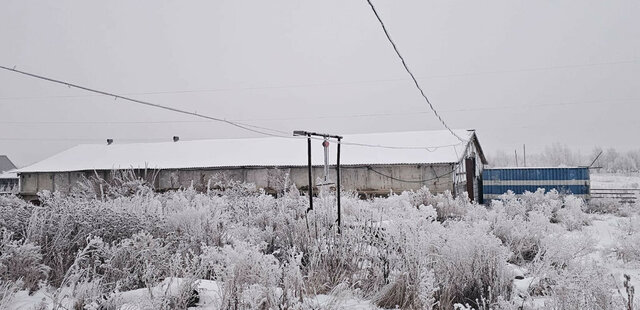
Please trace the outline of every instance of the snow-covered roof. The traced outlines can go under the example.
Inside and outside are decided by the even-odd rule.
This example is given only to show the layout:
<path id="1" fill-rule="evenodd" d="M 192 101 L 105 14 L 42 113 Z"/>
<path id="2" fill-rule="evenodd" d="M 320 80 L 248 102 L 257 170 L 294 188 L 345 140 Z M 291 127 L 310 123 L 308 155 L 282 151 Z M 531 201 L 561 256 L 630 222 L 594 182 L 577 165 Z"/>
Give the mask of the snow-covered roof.
<path id="1" fill-rule="evenodd" d="M 115 141 L 112 145 L 79 145 L 30 166 L 18 170 L 20 173 L 126 169 L 175 169 L 198 168 L 254 166 L 305 166 L 307 162 L 307 142 L 305 137 L 289 138 L 268 137 L 261 138 L 199 140 L 172 142 L 119 144 Z M 474 131 L 456 130 L 456 134 L 466 141 L 461 142 L 449 132 L 444 131 L 419 131 L 345 135 L 341 149 L 341 165 L 407 164 L 452 163 L 459 162 L 467 145 L 475 136 Z M 314 165 L 322 165 L 324 158 L 320 140 L 312 140 L 312 157 Z M 336 154 L 336 143 L 331 143 L 330 148 L 330 164 L 335 164 Z M 349 143 L 391 146 L 396 148 L 384 148 L 355 145 Z M 420 149 L 405 147 L 421 147 Z"/>
<path id="2" fill-rule="evenodd" d="M 0 173 L 0 179 L 17 179 L 18 177 L 17 171 L 15 170 L 11 170 L 9 171 L 5 171 L 7 172 Z"/>
<path id="3" fill-rule="evenodd" d="M 16 168 L 16 167 L 6 155 L 0 155 L 0 173 L 3 172 L 5 172 Z"/>

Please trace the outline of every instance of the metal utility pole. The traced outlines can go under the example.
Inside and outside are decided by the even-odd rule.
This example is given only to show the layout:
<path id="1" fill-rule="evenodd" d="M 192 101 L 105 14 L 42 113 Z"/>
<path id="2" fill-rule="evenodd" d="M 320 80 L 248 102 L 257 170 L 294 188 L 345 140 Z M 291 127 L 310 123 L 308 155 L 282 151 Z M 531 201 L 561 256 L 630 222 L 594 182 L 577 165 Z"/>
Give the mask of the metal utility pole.
<path id="1" fill-rule="evenodd" d="M 324 138 L 323 145 L 325 152 L 325 182 L 328 174 L 328 141 L 330 138 L 337 139 L 338 143 L 337 148 L 337 161 L 336 172 L 337 176 L 336 185 L 337 211 L 337 216 L 338 232 L 341 233 L 341 206 L 340 195 L 341 191 L 340 184 L 340 149 L 342 136 L 322 133 L 310 132 L 299 130 L 293 132 L 293 136 L 307 136 L 308 166 L 308 181 L 309 207 L 306 212 L 313 210 L 313 187 L 312 172 L 311 149 L 311 137 L 315 136 Z"/>
<path id="2" fill-rule="evenodd" d="M 336 187 L 337 209 L 337 215 L 338 229 L 338 233 L 341 234 L 341 204 L 340 199 L 341 195 L 340 186 L 340 159 L 341 141 L 342 137 L 338 137 L 337 153 L 336 180 Z"/>
<path id="3" fill-rule="evenodd" d="M 600 151 L 598 154 L 588 167 L 590 168 L 595 164 L 598 159 L 603 153 L 603 151 Z"/>
<path id="4" fill-rule="evenodd" d="M 527 167 L 526 160 L 526 146 L 527 145 L 523 144 L 523 155 L 524 167 Z"/>

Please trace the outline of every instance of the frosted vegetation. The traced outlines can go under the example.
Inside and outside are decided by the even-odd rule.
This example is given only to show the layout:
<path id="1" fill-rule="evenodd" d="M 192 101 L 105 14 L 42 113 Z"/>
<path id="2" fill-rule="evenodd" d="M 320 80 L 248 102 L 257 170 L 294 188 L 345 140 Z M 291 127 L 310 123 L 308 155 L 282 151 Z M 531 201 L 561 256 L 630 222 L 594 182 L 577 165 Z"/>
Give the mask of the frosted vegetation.
<path id="1" fill-rule="evenodd" d="M 43 192 L 39 207 L 12 196 L 0 197 L 0 308 L 5 309 L 26 295 L 38 296 L 31 308 L 102 309 L 184 309 L 190 306 L 212 309 L 346 309 L 349 300 L 363 300 L 369 309 L 521 309 L 625 309 L 629 298 L 621 275 L 613 275 L 598 251 L 598 244 L 588 230 L 593 214 L 587 214 L 584 202 L 578 198 L 540 191 L 519 197 L 510 194 L 486 207 L 472 203 L 465 197 L 453 198 L 449 193 L 434 195 L 427 189 L 367 200 L 345 192 L 342 197 L 343 217 L 342 234 L 337 233 L 334 193 L 322 192 L 314 202 L 315 210 L 307 213 L 308 200 L 293 187 L 286 186 L 275 198 L 248 184 L 220 180 L 204 192 L 188 189 L 173 192 L 157 193 L 140 181 L 124 181 L 116 185 L 94 182 L 68 195 Z M 622 219 L 624 235 L 613 244 L 615 259 L 625 266 L 636 266 L 640 261 L 640 231 L 637 214 Z M 149 302 L 131 308 L 123 307 L 128 292 L 141 292 Z M 204 281 L 218 288 L 215 298 L 207 300 L 201 290 Z M 174 280 L 174 289 L 162 289 Z"/>
<path id="2" fill-rule="evenodd" d="M 555 143 L 548 146 L 540 153 L 527 153 L 526 158 L 527 166 L 540 167 L 582 166 L 587 166 L 591 164 L 602 151 L 602 153 L 593 164 L 594 167 L 601 167 L 600 172 L 606 172 L 610 173 L 615 172 L 636 172 L 640 171 L 640 150 L 631 150 L 626 152 L 622 152 L 612 148 L 604 149 L 600 147 L 596 147 L 590 153 L 583 153 L 573 150 L 566 145 L 558 143 Z M 498 151 L 496 153 L 489 155 L 489 161 L 492 167 L 512 167 L 516 166 L 516 154 L 512 151 L 508 152 Z M 518 166 L 523 166 L 524 162 L 523 153 L 521 149 L 517 149 L 518 162 Z"/>

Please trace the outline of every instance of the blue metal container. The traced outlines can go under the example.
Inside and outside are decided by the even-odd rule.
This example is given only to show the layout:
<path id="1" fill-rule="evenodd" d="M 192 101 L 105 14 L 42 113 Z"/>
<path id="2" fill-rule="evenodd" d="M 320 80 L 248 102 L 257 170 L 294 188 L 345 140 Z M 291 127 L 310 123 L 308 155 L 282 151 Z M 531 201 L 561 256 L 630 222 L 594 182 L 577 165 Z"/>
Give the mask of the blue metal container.
<path id="1" fill-rule="evenodd" d="M 547 192 L 552 189 L 564 194 L 572 194 L 587 199 L 589 198 L 590 182 L 589 171 L 588 167 L 573 167 L 569 168 L 505 168 L 483 169 L 483 199 L 488 202 L 492 199 L 494 199 L 510 190 L 516 194 L 522 194 L 526 191 L 533 192 L 542 187 Z"/>

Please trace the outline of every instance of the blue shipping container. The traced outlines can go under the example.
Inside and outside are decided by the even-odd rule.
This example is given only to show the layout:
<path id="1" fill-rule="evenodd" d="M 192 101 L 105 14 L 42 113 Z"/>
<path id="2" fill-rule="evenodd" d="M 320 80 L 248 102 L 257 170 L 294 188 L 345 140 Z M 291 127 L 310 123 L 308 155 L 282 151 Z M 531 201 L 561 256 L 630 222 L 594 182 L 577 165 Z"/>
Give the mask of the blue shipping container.
<path id="1" fill-rule="evenodd" d="M 510 190 L 516 194 L 522 194 L 526 191 L 533 192 L 540 188 L 544 188 L 546 192 L 555 189 L 560 193 L 577 195 L 585 199 L 589 198 L 590 183 L 589 170 L 587 167 L 573 167 L 571 168 L 504 168 L 484 169 L 482 174 L 483 178 L 483 199 L 488 202 L 492 199 L 494 199 Z"/>

